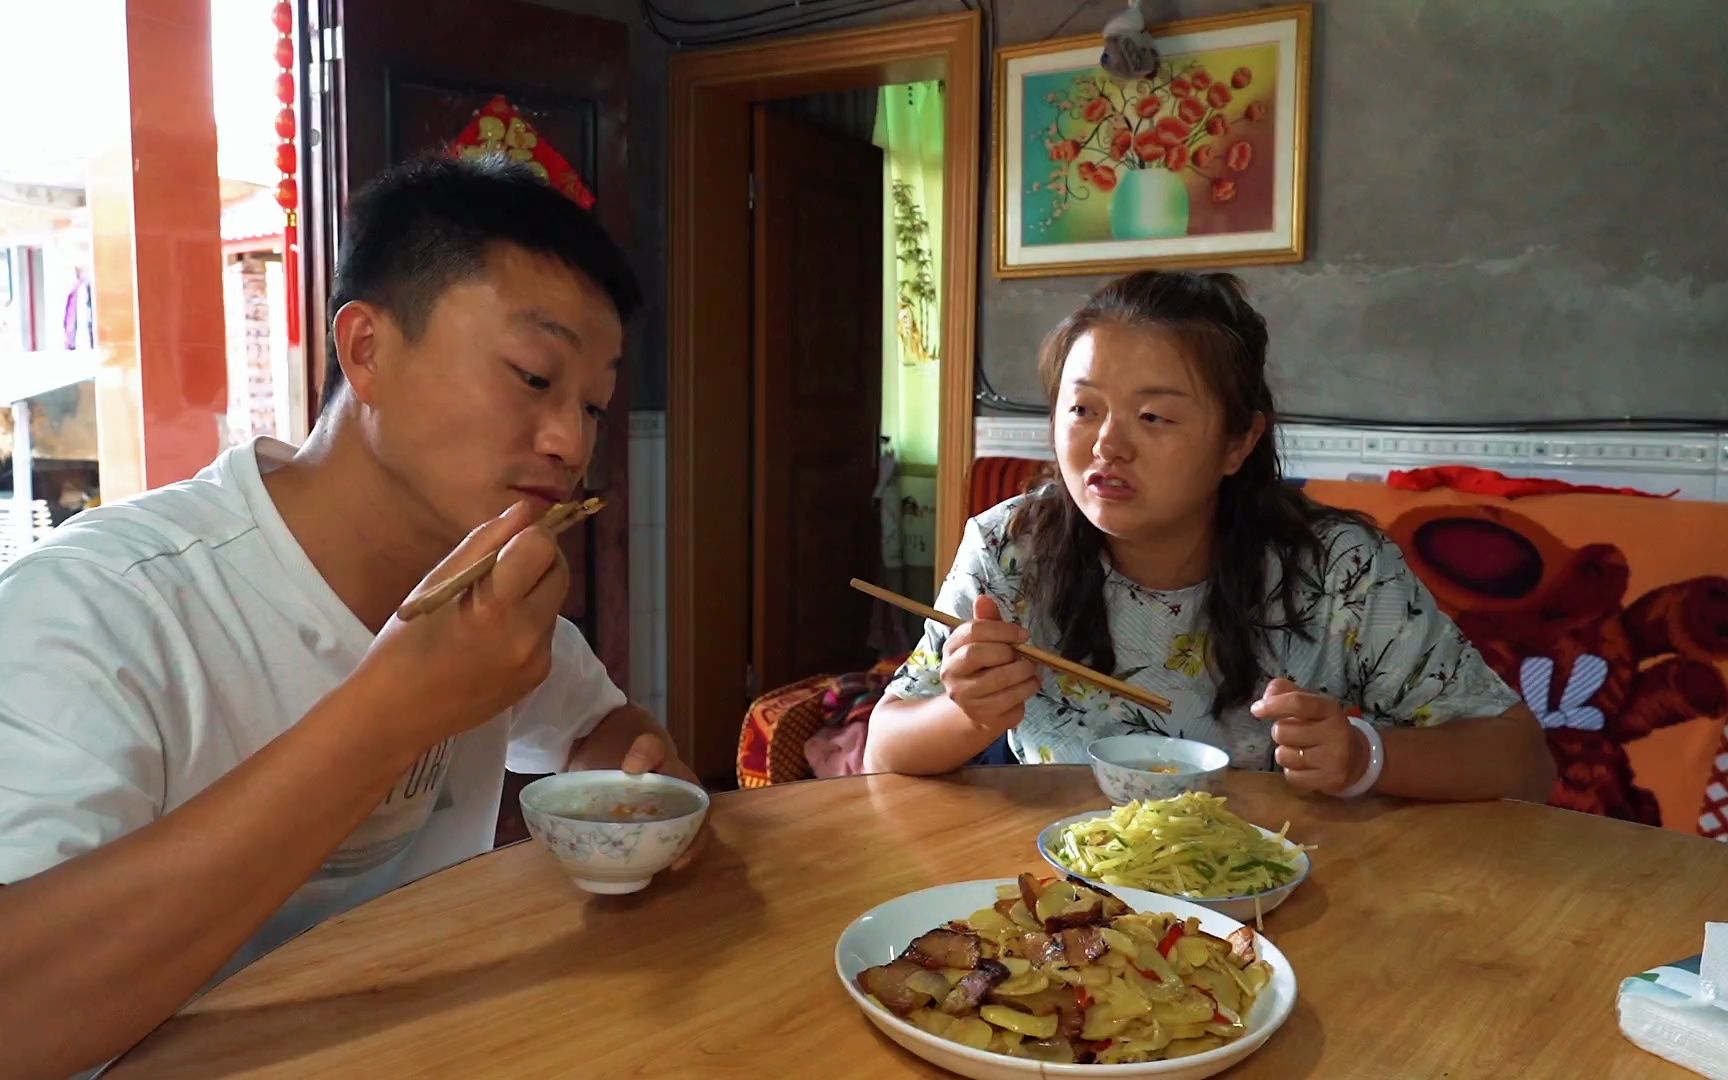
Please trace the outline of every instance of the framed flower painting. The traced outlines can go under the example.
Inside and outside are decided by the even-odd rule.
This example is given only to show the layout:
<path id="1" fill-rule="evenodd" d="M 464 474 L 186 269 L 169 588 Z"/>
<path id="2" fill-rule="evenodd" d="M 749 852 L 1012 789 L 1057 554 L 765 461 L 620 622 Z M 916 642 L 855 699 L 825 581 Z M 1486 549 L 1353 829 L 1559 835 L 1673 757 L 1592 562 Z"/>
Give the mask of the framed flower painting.
<path id="1" fill-rule="evenodd" d="M 1311 7 L 1298 5 L 1150 27 L 1159 55 L 1156 70 L 1134 81 L 1115 78 L 1098 65 L 1102 39 L 1093 35 L 1000 49 L 995 64 L 996 273 L 1003 277 L 1122 272 L 1145 267 L 1230 266 L 1301 261 L 1304 256 L 1305 161 L 1309 103 Z"/>

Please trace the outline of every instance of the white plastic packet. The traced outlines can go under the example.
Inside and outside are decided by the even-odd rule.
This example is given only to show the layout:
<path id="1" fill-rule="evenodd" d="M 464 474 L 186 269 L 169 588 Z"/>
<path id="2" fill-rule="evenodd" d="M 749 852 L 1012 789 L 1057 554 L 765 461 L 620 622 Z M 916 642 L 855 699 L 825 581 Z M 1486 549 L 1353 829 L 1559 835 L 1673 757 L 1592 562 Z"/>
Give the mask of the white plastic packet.
<path id="1" fill-rule="evenodd" d="M 1114 16 L 1106 23 L 1103 31 L 1104 46 L 1099 63 L 1104 70 L 1117 79 L 1130 80 L 1150 76 L 1156 69 L 1160 58 L 1152 36 L 1147 30 L 1138 0 L 1130 0 L 1127 9 Z"/>
<path id="2" fill-rule="evenodd" d="M 1618 1013 L 1622 1033 L 1637 1046 L 1713 1080 L 1728 1080 L 1728 923 L 1706 923 L 1702 954 L 1661 966 L 1623 980 L 1618 993 Z"/>

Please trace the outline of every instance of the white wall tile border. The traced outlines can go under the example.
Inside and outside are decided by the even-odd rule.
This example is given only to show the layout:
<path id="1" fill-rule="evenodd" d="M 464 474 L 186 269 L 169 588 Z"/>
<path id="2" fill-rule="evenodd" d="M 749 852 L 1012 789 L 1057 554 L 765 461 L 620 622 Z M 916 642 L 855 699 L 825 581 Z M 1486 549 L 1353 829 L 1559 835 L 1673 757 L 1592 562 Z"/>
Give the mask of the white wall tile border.
<path id="1" fill-rule="evenodd" d="M 1694 432 L 1613 432 L 1566 431 L 1463 433 L 1290 424 L 1280 428 L 1280 444 L 1291 476 L 1318 479 L 1383 476 L 1390 469 L 1442 464 L 1468 464 L 1516 475 L 1545 475 L 1580 483 L 1598 483 L 1665 491 L 1679 488 L 1682 498 L 1728 502 L 1728 433 Z M 978 417 L 975 422 L 975 455 L 1052 459 L 1048 420 L 1040 417 Z"/>

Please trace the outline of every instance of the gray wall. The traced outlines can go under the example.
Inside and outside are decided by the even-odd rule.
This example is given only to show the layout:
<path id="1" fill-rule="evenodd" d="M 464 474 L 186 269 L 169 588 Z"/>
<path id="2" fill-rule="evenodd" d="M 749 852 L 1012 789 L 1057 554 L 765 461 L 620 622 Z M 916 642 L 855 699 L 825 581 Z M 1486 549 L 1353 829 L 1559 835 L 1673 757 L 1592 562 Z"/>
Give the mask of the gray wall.
<path id="1" fill-rule="evenodd" d="M 1394 420 L 1502 420 L 1671 415 L 1728 419 L 1728 87 L 1718 58 L 1728 54 L 1728 6 L 1721 0 L 1320 0 L 1316 3 L 1307 262 L 1241 271 L 1271 324 L 1280 403 L 1284 411 Z M 656 301 L 664 296 L 664 80 L 669 46 L 647 30 L 635 0 L 541 0 L 630 22 L 636 74 L 632 121 L 635 245 Z M 986 208 L 981 259 L 980 345 L 989 379 L 1008 397 L 1036 400 L 1032 344 L 1102 279 L 1056 278 L 998 281 L 989 273 L 992 208 Z M 1077 7 L 1043 0 L 999 0 L 999 44 L 1013 44 L 1097 29 L 1122 0 L 1092 0 Z M 637 408 L 663 408 L 665 396 L 663 305 L 656 303 L 639 329 L 632 395 Z M 1149 16 L 1175 18 L 1246 10 L 1242 0 L 1147 0 Z M 660 9 L 707 17 L 760 8 L 762 0 L 656 0 Z M 957 0 L 915 0 L 852 24 L 958 11 Z"/>

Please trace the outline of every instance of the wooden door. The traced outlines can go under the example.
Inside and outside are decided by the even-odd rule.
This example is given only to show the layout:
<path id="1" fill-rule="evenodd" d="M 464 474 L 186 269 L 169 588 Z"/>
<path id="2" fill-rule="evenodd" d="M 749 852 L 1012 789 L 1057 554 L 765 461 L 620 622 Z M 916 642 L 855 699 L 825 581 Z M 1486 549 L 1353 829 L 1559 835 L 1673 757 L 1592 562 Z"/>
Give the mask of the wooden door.
<path id="1" fill-rule="evenodd" d="M 851 576 L 874 577 L 880 550 L 878 519 L 872 504 L 878 458 L 882 374 L 881 307 L 883 280 L 881 151 L 869 143 L 843 138 L 758 105 L 754 112 L 753 512 L 752 517 L 753 602 L 752 683 L 763 692 L 811 674 L 855 670 L 870 663 L 868 600 L 848 586 Z"/>
<path id="2" fill-rule="evenodd" d="M 334 106 L 324 111 L 332 132 L 327 172 L 332 201 L 340 202 L 389 164 L 454 143 L 478 112 L 501 94 L 576 171 L 597 199 L 595 210 L 610 234 L 628 250 L 627 115 L 629 68 L 628 30 L 622 23 L 574 15 L 520 0 L 323 0 L 333 34 L 323 56 Z M 622 379 L 587 477 L 588 491 L 605 495 L 607 509 L 560 540 L 572 570 L 572 584 L 562 613 L 580 627 L 617 684 L 628 689 L 628 391 Z M 505 788 L 500 841 L 523 836 L 512 780 Z"/>

